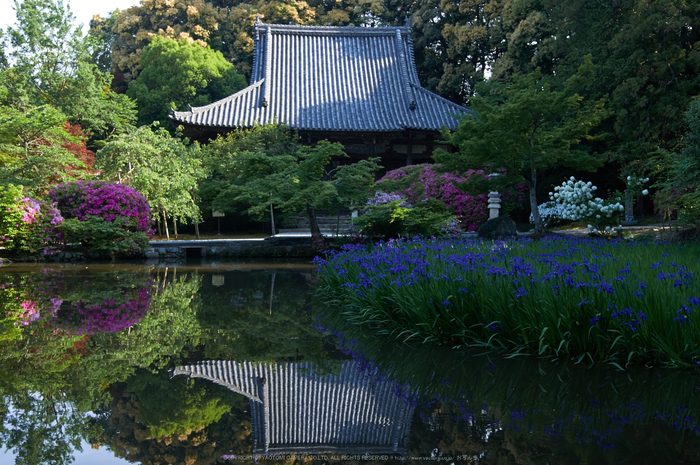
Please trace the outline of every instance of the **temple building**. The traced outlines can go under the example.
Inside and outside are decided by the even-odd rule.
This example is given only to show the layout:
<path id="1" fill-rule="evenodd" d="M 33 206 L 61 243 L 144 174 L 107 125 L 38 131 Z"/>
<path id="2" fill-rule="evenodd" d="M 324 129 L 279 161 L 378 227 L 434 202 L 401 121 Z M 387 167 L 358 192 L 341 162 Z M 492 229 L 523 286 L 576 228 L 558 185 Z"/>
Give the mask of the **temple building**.
<path id="1" fill-rule="evenodd" d="M 238 128 L 249 128 L 257 124 L 285 123 L 299 134 L 302 143 L 313 144 L 322 139 L 343 143 L 351 161 L 370 156 L 380 156 L 385 169 L 393 169 L 409 164 L 429 162 L 434 148 L 441 142 L 440 128 L 455 130 L 460 115 L 470 111 L 421 87 L 416 69 L 410 27 L 336 27 L 263 24 L 258 19 L 254 27 L 255 41 L 251 84 L 246 88 L 226 98 L 202 107 L 192 107 L 185 111 L 172 111 L 170 117 L 174 124 L 184 125 L 185 135 L 197 140 L 205 141 Z"/>
<path id="2" fill-rule="evenodd" d="M 251 451 L 254 456 L 276 454 L 315 454 L 328 453 L 351 454 L 387 454 L 406 455 L 410 428 L 414 407 L 405 396 L 400 396 L 395 386 L 386 379 L 376 379 L 360 371 L 357 362 L 351 361 L 344 362 L 329 373 L 320 373 L 318 368 L 309 363 L 256 364 L 249 362 L 217 361 L 204 361 L 194 365 L 177 367 L 171 374 L 206 379 L 247 397 L 250 403 L 253 442 Z"/>

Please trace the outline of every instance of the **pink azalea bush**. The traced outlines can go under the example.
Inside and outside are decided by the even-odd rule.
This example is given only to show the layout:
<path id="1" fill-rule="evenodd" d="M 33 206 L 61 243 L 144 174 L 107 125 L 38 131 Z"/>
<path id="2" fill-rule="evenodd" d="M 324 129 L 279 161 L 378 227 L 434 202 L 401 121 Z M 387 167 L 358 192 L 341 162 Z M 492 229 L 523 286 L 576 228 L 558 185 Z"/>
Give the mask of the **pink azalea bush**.
<path id="1" fill-rule="evenodd" d="M 113 184 L 100 181 L 78 181 L 60 185 L 49 192 L 49 197 L 56 202 L 57 206 L 66 219 L 62 227 L 66 242 L 83 252 L 98 256 L 131 257 L 143 256 L 148 247 L 148 237 L 153 233 L 150 207 L 147 200 L 138 192 L 132 188 L 121 184 Z"/>
<path id="2" fill-rule="evenodd" d="M 62 215 L 53 203 L 33 199 L 22 195 L 22 187 L 9 186 L 0 189 L 0 246 L 11 252 L 23 255 L 49 255 L 58 251 L 61 246 L 61 234 L 59 228 L 63 221 Z"/>
<path id="3" fill-rule="evenodd" d="M 102 218 L 110 224 L 119 218 L 127 219 L 131 231 L 149 233 L 152 225 L 151 212 L 149 204 L 145 197 L 131 187 L 121 184 L 114 184 L 101 181 L 76 181 L 59 185 L 50 191 L 48 196 L 57 206 L 65 218 L 75 218 L 81 221 L 86 221 L 91 216 Z"/>
<path id="4" fill-rule="evenodd" d="M 388 172 L 377 184 L 378 188 L 392 192 L 414 204 L 426 199 L 436 199 L 445 203 L 447 209 L 456 216 L 465 230 L 474 231 L 484 222 L 488 219 L 488 194 L 471 194 L 462 190 L 457 186 L 469 180 L 474 181 L 473 177 L 480 177 L 487 181 L 488 175 L 482 170 L 469 170 L 460 176 L 449 172 L 443 173 L 439 171 L 440 164 L 423 164 L 408 166 Z M 516 188 L 502 192 L 502 205 L 506 211 L 509 206 L 517 204 L 524 197 L 524 189 L 521 185 Z"/>

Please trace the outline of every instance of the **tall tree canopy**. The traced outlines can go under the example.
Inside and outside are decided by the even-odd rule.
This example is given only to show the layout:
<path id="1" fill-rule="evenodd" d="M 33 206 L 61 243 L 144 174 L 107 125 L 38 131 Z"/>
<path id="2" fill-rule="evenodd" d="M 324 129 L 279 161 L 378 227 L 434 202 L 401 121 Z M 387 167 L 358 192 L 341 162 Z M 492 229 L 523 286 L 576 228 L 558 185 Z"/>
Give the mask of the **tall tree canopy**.
<path id="1" fill-rule="evenodd" d="M 345 155 L 341 144 L 322 141 L 314 147 L 300 145 L 288 127 L 280 125 L 258 126 L 249 130 L 233 132 L 214 141 L 207 147 L 206 163 L 210 168 L 210 179 L 202 185 L 202 197 L 210 202 L 213 208 L 222 211 L 236 211 L 241 205 L 247 214 L 259 218 L 277 208 L 284 214 L 291 215 L 303 213 L 308 216 L 311 232 L 320 235 L 314 209 L 332 209 L 348 205 L 353 201 L 363 201 L 369 196 L 374 180 L 374 173 L 378 170 L 377 159 L 370 159 L 328 170 L 332 158 L 337 159 Z"/>
<path id="2" fill-rule="evenodd" d="M 5 39 L 5 48 L 9 58 L 4 64 L 0 63 L 0 86 L 6 90 L 0 97 L 0 104 L 22 109 L 44 105 L 49 105 L 61 111 L 70 123 L 80 125 L 88 136 L 88 145 L 92 148 L 98 148 L 108 136 L 126 131 L 135 119 L 135 105 L 126 95 L 118 95 L 110 89 L 111 75 L 98 69 L 92 60 L 91 52 L 96 44 L 92 39 L 83 37 L 80 29 L 73 26 L 73 17 L 69 10 L 60 2 L 52 0 L 25 0 L 21 3 L 15 1 L 17 25 L 8 29 Z"/>
<path id="3" fill-rule="evenodd" d="M 188 104 L 195 106 L 202 106 L 230 95 L 245 87 L 245 79 L 235 71 L 232 65 L 225 60 L 222 54 L 200 44 L 186 40 L 177 40 L 154 36 L 150 45 L 145 48 L 141 60 L 142 69 L 137 79 L 129 83 L 127 95 L 138 102 L 139 125 L 147 125 L 155 121 L 168 122 L 167 115 L 171 108 L 182 109 Z"/>
<path id="4" fill-rule="evenodd" d="M 152 212 L 155 212 L 158 220 L 167 227 L 168 218 L 184 221 L 200 222 L 201 215 L 195 200 L 195 195 L 198 183 L 204 176 L 197 143 L 187 146 L 163 129 L 153 129 L 146 125 L 111 140 L 104 148 L 97 152 L 96 167 L 100 169 L 105 180 L 126 184 L 138 191 L 149 201 Z"/>
<path id="5" fill-rule="evenodd" d="M 518 79 L 503 92 L 504 103 L 490 103 L 485 97 L 475 97 L 472 102 L 477 115 L 465 115 L 455 133 L 444 132 L 442 137 L 460 149 L 458 153 L 437 152 L 435 159 L 445 165 L 447 169 L 464 171 L 476 167 L 501 174 L 497 179 L 500 184 L 515 184 L 524 182 L 529 190 L 530 207 L 535 220 L 535 232 L 544 233 L 544 227 L 538 213 L 537 186 L 539 172 L 545 169 L 561 166 L 572 166 L 584 170 L 592 170 L 602 165 L 603 159 L 579 144 L 607 114 L 603 107 L 603 101 L 582 105 L 583 98 L 575 92 L 576 85 L 585 78 L 592 78 L 592 64 L 589 56 L 578 74 L 568 80 L 564 90 L 553 90 L 538 70 Z"/>

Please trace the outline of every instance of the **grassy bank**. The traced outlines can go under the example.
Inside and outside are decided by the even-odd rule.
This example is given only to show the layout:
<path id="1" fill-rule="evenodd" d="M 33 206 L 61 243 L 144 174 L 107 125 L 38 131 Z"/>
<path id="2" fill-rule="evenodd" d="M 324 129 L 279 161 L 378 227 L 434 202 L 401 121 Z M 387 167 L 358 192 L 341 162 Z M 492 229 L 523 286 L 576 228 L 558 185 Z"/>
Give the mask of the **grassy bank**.
<path id="1" fill-rule="evenodd" d="M 478 347 L 497 350 L 513 355 L 532 355 L 554 358 L 568 358 L 580 363 L 607 362 L 621 368 L 629 364 L 692 366 L 700 364 L 700 285 L 698 278 L 700 246 L 607 241 L 582 238 L 551 237 L 538 241 L 529 240 L 488 242 L 473 239 L 396 241 L 367 247 L 352 247 L 319 261 L 319 294 L 327 303 L 336 307 L 351 322 L 399 339 L 447 344 L 452 347 Z"/>

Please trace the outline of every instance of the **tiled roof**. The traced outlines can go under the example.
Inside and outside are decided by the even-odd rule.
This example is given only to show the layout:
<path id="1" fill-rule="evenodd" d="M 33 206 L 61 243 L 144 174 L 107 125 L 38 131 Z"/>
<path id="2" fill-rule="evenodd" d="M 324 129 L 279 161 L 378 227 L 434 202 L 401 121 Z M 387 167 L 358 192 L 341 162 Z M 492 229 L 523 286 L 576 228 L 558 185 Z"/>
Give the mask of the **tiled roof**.
<path id="1" fill-rule="evenodd" d="M 458 121 L 454 115 L 470 111 L 420 87 L 415 65 L 410 27 L 345 27 L 299 26 L 264 24 L 257 22 L 255 28 L 255 48 L 251 85 L 237 93 L 206 106 L 171 112 L 171 120 L 189 125 L 218 128 L 249 128 L 256 124 L 285 123 L 296 130 L 387 132 L 409 129 L 438 131 L 443 125 L 454 130 Z"/>
<path id="2" fill-rule="evenodd" d="M 391 382 L 374 380 L 359 370 L 356 362 L 344 362 L 334 373 L 320 374 L 311 363 L 281 363 L 272 365 L 227 361 L 205 361 L 189 366 L 177 367 L 172 374 L 207 379 L 250 398 L 254 445 L 254 452 L 261 453 L 325 452 L 364 453 L 405 453 L 410 425 L 414 408 L 406 400 L 397 396 Z"/>

